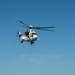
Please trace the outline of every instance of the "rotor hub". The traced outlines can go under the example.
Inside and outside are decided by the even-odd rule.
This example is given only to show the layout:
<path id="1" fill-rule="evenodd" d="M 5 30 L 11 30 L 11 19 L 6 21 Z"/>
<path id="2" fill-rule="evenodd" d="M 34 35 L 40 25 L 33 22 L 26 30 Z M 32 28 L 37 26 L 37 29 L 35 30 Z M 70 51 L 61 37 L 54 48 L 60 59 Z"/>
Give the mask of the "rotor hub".
<path id="1" fill-rule="evenodd" d="M 29 25 L 29 29 L 32 29 L 34 27 L 31 25 Z"/>

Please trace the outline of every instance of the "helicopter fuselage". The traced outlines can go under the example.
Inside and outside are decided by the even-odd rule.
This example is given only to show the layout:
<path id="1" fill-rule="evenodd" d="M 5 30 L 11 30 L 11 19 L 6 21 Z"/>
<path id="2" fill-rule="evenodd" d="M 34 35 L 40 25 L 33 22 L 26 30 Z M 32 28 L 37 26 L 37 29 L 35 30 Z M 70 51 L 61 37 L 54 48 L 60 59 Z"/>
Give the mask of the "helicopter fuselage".
<path id="1" fill-rule="evenodd" d="M 33 44 L 35 40 L 36 41 L 38 39 L 38 35 L 36 33 L 33 29 L 31 29 L 27 30 L 24 34 L 21 34 L 21 32 L 18 32 L 19 37 L 19 41 L 20 39 L 22 44 L 23 41 L 31 42 L 29 43 Z M 29 34 L 26 34 L 27 33 Z"/>

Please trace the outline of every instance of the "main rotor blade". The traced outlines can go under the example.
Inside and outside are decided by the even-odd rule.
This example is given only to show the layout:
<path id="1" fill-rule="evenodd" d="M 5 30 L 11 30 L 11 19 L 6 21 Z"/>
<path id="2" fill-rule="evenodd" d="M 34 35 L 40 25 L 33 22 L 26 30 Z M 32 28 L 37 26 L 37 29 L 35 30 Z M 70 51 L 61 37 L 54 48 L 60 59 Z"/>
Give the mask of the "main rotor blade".
<path id="1" fill-rule="evenodd" d="M 23 24 L 24 26 L 29 27 L 28 25 L 23 22 L 19 20 L 19 22 Z"/>
<path id="2" fill-rule="evenodd" d="M 54 32 L 54 30 L 42 29 L 37 29 L 39 30 L 50 31 Z"/>
<path id="3" fill-rule="evenodd" d="M 27 27 L 19 24 L 15 24 L 7 22 L 4 22 L 4 23 L 16 26 L 25 27 L 23 28 Z"/>
<path id="4" fill-rule="evenodd" d="M 38 29 L 49 28 L 56 28 L 54 26 L 50 26 L 48 27 L 33 27 L 33 29 Z"/>

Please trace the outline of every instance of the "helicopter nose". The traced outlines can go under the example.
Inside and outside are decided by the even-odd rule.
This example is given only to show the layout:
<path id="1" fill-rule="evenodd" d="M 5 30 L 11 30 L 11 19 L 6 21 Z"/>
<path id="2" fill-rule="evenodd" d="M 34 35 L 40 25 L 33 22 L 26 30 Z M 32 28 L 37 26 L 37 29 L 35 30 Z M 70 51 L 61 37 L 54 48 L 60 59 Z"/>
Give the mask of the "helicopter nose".
<path id="1" fill-rule="evenodd" d="M 35 35 L 33 36 L 36 38 L 39 36 Z"/>
<path id="2" fill-rule="evenodd" d="M 37 40 L 38 36 L 36 35 L 34 35 L 35 40 Z"/>

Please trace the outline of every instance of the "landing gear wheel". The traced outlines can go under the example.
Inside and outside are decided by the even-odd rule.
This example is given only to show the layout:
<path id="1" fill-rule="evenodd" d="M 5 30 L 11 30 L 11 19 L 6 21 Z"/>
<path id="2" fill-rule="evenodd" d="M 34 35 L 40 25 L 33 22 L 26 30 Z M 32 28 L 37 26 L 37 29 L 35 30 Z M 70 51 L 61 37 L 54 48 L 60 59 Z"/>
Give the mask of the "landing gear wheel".
<path id="1" fill-rule="evenodd" d="M 23 40 L 20 42 L 23 43 Z"/>
<path id="2" fill-rule="evenodd" d="M 33 41 L 29 43 L 31 43 L 31 45 L 35 43 Z"/>

